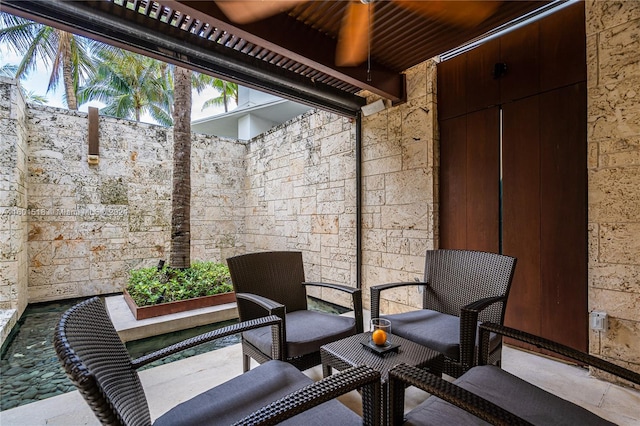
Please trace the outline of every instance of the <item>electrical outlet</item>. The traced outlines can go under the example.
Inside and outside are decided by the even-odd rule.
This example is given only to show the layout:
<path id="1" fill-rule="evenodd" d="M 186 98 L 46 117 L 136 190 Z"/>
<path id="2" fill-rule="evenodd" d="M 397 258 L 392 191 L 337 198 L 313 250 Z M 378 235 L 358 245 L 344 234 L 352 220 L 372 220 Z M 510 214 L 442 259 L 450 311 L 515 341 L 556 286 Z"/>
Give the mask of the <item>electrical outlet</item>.
<path id="1" fill-rule="evenodd" d="M 595 331 L 606 331 L 608 327 L 608 316 L 606 312 L 598 311 L 592 311 L 590 314 L 590 328 Z"/>

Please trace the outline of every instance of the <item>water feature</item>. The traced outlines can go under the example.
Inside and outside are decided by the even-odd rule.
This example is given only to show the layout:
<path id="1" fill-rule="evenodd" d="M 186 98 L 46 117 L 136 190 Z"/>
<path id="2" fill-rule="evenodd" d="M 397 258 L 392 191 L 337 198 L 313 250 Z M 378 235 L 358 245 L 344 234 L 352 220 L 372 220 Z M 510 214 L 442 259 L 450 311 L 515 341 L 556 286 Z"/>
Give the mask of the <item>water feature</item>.
<path id="1" fill-rule="evenodd" d="M 50 303 L 29 305 L 20 320 L 3 346 L 0 364 L 0 375 L 2 379 L 2 386 L 0 390 L 0 409 L 4 410 L 74 390 L 75 386 L 68 380 L 58 360 L 52 344 L 54 328 L 63 312 L 79 300 L 78 299 Z"/>
<path id="2" fill-rule="evenodd" d="M 59 362 L 52 343 L 54 330 L 63 312 L 83 299 L 72 299 L 61 301 L 29 305 L 12 333 L 3 346 L 0 361 L 0 375 L 2 382 L 0 389 L 0 410 L 5 410 L 75 390 L 75 386 L 69 381 Z M 133 341 L 125 344 L 132 358 L 138 357 L 190 337 L 234 323 L 232 320 Z M 240 335 L 232 335 L 218 340 L 200 345 L 154 362 L 143 368 L 148 368 L 218 349 L 240 342 Z M 326 312 L 343 313 L 348 309 L 309 298 L 309 308 Z"/>

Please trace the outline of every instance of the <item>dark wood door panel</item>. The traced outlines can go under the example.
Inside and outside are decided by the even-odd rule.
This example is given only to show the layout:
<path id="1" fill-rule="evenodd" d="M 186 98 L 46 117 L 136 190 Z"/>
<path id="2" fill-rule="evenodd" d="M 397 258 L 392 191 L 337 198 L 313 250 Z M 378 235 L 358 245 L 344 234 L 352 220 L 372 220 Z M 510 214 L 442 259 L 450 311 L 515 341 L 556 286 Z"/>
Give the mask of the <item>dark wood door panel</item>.
<path id="1" fill-rule="evenodd" d="M 442 121 L 440 125 L 441 142 L 440 147 L 440 203 L 439 210 L 440 218 L 439 222 L 440 248 L 461 249 L 466 247 L 467 234 L 466 227 L 466 217 L 467 213 L 466 202 L 467 197 L 466 174 L 467 150 L 466 146 L 467 136 L 467 119 L 464 115 L 460 117 Z"/>
<path id="2" fill-rule="evenodd" d="M 586 81 L 586 54 L 585 15 L 584 2 L 580 2 L 559 11 L 540 21 L 540 84 L 542 92 L 580 82 Z"/>
<path id="3" fill-rule="evenodd" d="M 450 118 L 462 115 L 466 113 L 466 73 L 467 55 L 460 55 L 437 65 L 438 73 L 437 83 L 438 87 L 438 114 L 440 120 L 446 120 Z"/>
<path id="4" fill-rule="evenodd" d="M 503 135 L 502 139 L 503 175 L 503 197 L 502 201 L 503 215 L 503 253 L 518 259 L 508 302 L 505 321 L 507 325 L 535 334 L 541 334 L 541 314 L 538 302 L 541 298 L 540 273 L 540 191 L 539 110 L 539 96 L 533 96 L 520 101 L 507 104 L 503 107 Z"/>
<path id="5" fill-rule="evenodd" d="M 541 244 L 542 328 L 545 332 L 544 337 L 560 341 L 579 350 L 587 350 L 587 224 L 586 127 L 586 83 L 580 83 L 542 94 L 540 101 L 541 187 Z"/>
<path id="6" fill-rule="evenodd" d="M 499 187 L 500 183 L 499 166 L 499 108 L 495 107 L 472 113 L 467 115 L 467 155 L 466 159 L 467 179 L 466 185 L 467 189 L 467 248 L 477 250 L 499 252 Z"/>
<path id="7" fill-rule="evenodd" d="M 498 251 L 519 258 L 505 318 L 508 325 L 550 338 L 582 350 L 587 350 L 587 234 L 586 129 L 586 76 L 584 4 L 580 3 L 500 37 L 496 57 L 496 40 L 438 65 L 438 109 L 441 133 L 440 211 L 440 247 Z M 498 61 L 507 63 L 507 74 L 498 80 L 491 79 L 492 66 Z M 502 148 L 499 147 L 500 108 L 502 108 Z M 503 179 L 499 181 L 500 166 Z"/>
<path id="8" fill-rule="evenodd" d="M 500 60 L 506 64 L 507 68 L 505 75 L 500 80 L 501 100 L 502 104 L 539 93 L 540 84 L 539 79 L 539 23 L 535 22 L 504 35 L 500 40 L 501 51 Z"/>
<path id="9" fill-rule="evenodd" d="M 487 42 L 476 48 L 468 52 L 467 57 L 466 91 L 467 97 L 466 113 L 473 112 L 490 106 L 494 106 L 500 104 L 500 80 L 493 77 L 494 65 L 500 61 L 500 44 L 499 40 L 493 40 Z"/>

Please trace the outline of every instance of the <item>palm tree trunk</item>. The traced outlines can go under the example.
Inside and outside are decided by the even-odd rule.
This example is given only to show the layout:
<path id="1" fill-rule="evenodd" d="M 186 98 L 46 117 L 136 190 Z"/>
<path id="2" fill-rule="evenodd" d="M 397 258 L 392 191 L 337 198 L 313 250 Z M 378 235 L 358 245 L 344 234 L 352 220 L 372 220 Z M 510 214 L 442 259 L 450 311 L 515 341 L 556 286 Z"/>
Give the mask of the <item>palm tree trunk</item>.
<path id="1" fill-rule="evenodd" d="M 223 100 L 225 113 L 228 112 L 228 108 L 227 87 L 226 82 L 223 82 Z"/>
<path id="2" fill-rule="evenodd" d="M 67 40 L 63 43 L 61 43 L 65 50 L 64 54 L 62 56 L 62 68 L 65 93 L 67 105 L 70 110 L 77 110 L 78 108 L 77 103 L 76 90 L 73 79 L 73 74 L 72 53 L 70 47 L 70 40 Z M 71 34 L 61 31 L 61 37 L 72 38 Z"/>
<path id="3" fill-rule="evenodd" d="M 174 124 L 173 183 L 172 206 L 171 240 L 170 257 L 169 261 L 171 267 L 181 269 L 190 267 L 190 201 L 191 195 L 190 174 L 191 164 L 190 160 L 191 152 L 191 71 L 176 66 L 174 73 L 174 107 L 173 116 Z"/>

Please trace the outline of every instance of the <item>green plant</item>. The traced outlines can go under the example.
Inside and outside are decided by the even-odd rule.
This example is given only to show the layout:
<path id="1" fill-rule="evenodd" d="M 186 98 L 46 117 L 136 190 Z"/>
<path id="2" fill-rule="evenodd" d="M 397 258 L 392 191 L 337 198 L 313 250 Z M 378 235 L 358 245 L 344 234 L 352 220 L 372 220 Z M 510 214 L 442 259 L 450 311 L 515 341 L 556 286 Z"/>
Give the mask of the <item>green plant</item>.
<path id="1" fill-rule="evenodd" d="M 193 262 L 191 267 L 181 270 L 175 269 L 165 266 L 160 269 L 154 267 L 131 270 L 128 284 L 126 290 L 138 306 L 146 306 L 217 294 L 225 293 L 233 291 L 229 270 L 226 265 L 212 262 Z"/>

